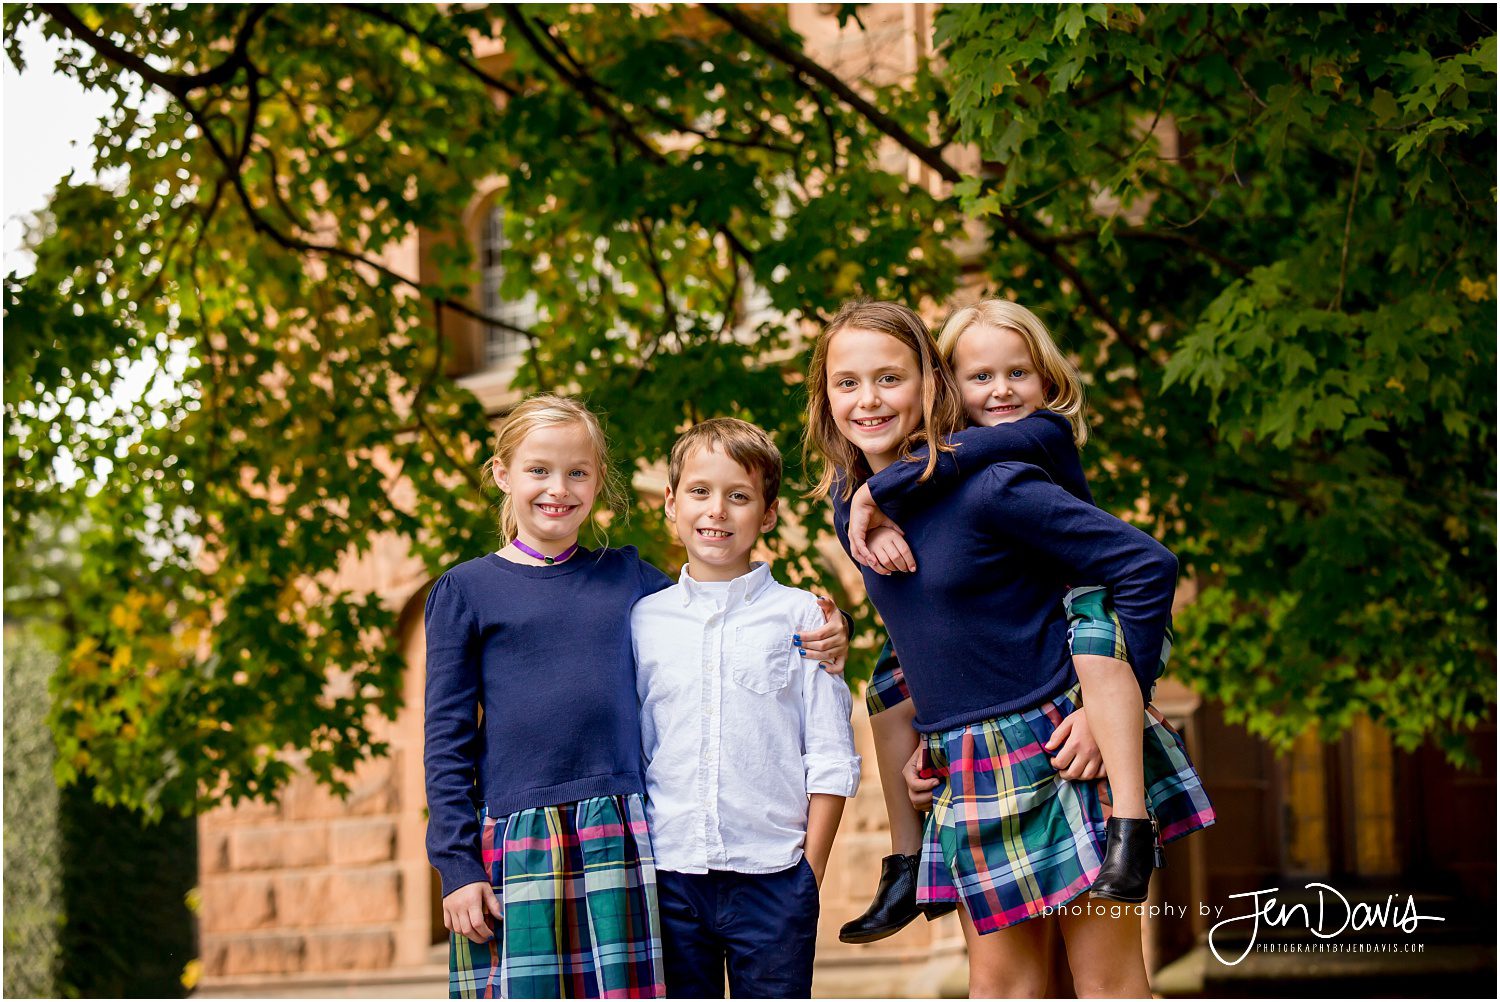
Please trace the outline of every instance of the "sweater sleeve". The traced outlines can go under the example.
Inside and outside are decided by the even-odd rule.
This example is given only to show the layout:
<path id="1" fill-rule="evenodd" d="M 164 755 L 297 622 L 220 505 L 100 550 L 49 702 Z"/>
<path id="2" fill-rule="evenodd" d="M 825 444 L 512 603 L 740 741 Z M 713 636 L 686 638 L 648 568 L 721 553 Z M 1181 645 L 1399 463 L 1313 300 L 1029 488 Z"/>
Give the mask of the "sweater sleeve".
<path id="1" fill-rule="evenodd" d="M 425 619 L 427 648 L 424 759 L 426 792 L 429 815 L 426 842 L 430 862 L 440 873 L 444 897 L 464 885 L 489 880 L 480 851 L 480 830 L 475 793 L 479 737 L 478 709 L 482 698 L 477 625 L 460 587 L 446 574 L 433 587 L 426 604 Z"/>
<path id="2" fill-rule="evenodd" d="M 1057 568 L 1072 579 L 1098 582 L 1108 587 L 1123 632 L 1126 652 L 1145 696 L 1156 677 L 1175 592 L 1178 563 L 1174 555 L 1150 535 L 1077 498 L 1048 479 L 1040 469 L 1022 464 L 1002 463 L 991 467 L 992 488 L 988 495 L 992 531 L 1055 562 Z"/>
<path id="3" fill-rule="evenodd" d="M 650 595 L 669 587 L 674 583 L 672 579 L 650 562 L 641 557 L 634 546 L 629 546 L 624 549 L 636 563 L 640 581 L 640 598 Z"/>
<path id="4" fill-rule="evenodd" d="M 936 469 L 927 481 L 920 480 L 927 458 L 925 450 L 911 460 L 893 463 L 869 480 L 872 498 L 885 514 L 899 523 L 908 508 L 950 491 L 958 484 L 996 462 L 1020 462 L 1039 467 L 1057 481 L 1066 463 L 1077 465 L 1076 449 L 1067 420 L 1050 411 L 1038 411 L 1021 420 L 988 427 L 971 427 L 956 433 L 949 440 L 954 452 L 940 452 Z"/>

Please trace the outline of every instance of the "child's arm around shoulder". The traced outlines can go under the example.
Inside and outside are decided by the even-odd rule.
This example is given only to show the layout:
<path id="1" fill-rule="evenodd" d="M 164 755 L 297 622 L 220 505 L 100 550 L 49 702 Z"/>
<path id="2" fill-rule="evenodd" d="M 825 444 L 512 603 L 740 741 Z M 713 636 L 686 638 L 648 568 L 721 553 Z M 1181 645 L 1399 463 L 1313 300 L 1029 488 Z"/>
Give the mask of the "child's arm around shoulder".
<path id="1" fill-rule="evenodd" d="M 872 499 L 890 518 L 899 519 L 909 506 L 949 491 L 970 477 L 996 462 L 1022 462 L 1039 467 L 1055 478 L 1061 461 L 1077 455 L 1070 423 L 1053 411 L 1039 410 L 1020 420 L 988 427 L 972 427 L 961 430 L 950 437 L 953 452 L 939 452 L 937 464 L 932 476 L 925 480 L 920 479 L 928 463 L 924 453 L 912 461 L 895 462 L 866 482 Z"/>
<path id="2" fill-rule="evenodd" d="M 860 759 L 855 750 L 851 721 L 852 699 L 845 679 L 804 663 L 801 680 L 803 706 L 802 765 L 809 802 L 808 826 L 804 852 L 816 878 L 821 883 L 846 799 L 856 792 L 860 776 Z M 823 621 L 823 612 L 814 596 L 804 592 L 799 629 L 804 630 Z"/>
<path id="3" fill-rule="evenodd" d="M 1069 421 L 1052 411 L 1040 410 L 1020 420 L 994 426 L 966 428 L 949 438 L 954 452 L 939 452 L 937 465 L 930 479 L 920 479 L 927 466 L 925 452 L 912 461 L 895 462 L 874 476 L 856 491 L 849 504 L 848 537 L 851 556 L 858 562 L 882 574 L 916 571 L 915 562 L 909 549 L 899 537 L 898 523 L 913 506 L 930 502 L 996 462 L 1022 462 L 1039 467 L 1055 479 L 1077 480 L 1074 490 L 1087 494 Z M 869 533 L 882 526 L 895 532 L 883 535 L 878 546 Z"/>

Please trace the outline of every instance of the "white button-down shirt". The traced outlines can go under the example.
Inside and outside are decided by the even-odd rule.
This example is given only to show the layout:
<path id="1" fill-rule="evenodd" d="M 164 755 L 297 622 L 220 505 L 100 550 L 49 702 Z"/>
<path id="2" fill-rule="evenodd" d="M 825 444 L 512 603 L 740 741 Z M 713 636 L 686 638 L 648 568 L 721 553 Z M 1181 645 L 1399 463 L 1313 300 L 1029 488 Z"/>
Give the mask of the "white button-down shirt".
<path id="1" fill-rule="evenodd" d="M 846 683 L 799 656 L 791 636 L 825 622 L 813 594 L 774 582 L 767 564 L 757 562 L 748 573 L 727 583 L 695 582 L 684 566 L 679 583 L 636 603 L 632 616 L 650 823 L 657 867 L 668 871 L 700 873 L 717 870 L 764 874 L 785 869 L 802 859 L 810 793 L 853 796 L 861 773 L 850 724 L 852 700 Z"/>

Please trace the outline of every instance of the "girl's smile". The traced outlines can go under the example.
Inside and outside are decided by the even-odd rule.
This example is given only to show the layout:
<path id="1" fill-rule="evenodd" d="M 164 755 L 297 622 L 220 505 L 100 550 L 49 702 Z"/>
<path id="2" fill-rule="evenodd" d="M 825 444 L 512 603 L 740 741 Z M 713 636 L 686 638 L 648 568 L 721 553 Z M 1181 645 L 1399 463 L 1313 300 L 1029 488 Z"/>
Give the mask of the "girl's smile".
<path id="1" fill-rule="evenodd" d="M 836 334 L 828 344 L 827 377 L 830 414 L 839 432 L 864 454 L 873 471 L 878 471 L 898 459 L 903 446 L 921 422 L 921 383 L 918 356 L 890 334 L 852 327 Z"/>
<path id="2" fill-rule="evenodd" d="M 516 449 L 511 462 L 505 466 L 495 465 L 495 478 L 501 489 L 510 495 L 517 522 L 517 540 L 551 557 L 572 545 L 593 506 L 599 488 L 601 473 L 597 468 L 596 449 L 586 427 L 579 422 L 539 427 L 529 433 Z"/>
<path id="3" fill-rule="evenodd" d="M 953 364 L 967 416 L 972 425 L 992 426 L 1024 418 L 1046 404 L 1047 387 L 1021 334 L 1012 328 L 977 323 L 964 332 L 953 349 Z"/>

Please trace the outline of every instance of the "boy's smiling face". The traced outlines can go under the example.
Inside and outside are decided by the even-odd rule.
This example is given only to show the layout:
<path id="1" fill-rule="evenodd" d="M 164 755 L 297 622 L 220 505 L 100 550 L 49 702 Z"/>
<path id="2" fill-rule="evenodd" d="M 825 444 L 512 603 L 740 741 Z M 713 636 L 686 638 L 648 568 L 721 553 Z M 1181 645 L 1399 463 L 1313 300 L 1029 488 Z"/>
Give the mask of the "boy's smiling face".
<path id="1" fill-rule="evenodd" d="M 675 522 L 677 535 L 689 554 L 689 574 L 698 581 L 727 581 L 749 572 L 752 551 L 761 533 L 768 531 L 777 523 L 777 507 L 774 500 L 767 506 L 761 478 L 716 447 L 699 447 L 685 457 L 677 485 L 668 487 L 665 494 L 666 517 Z"/>

